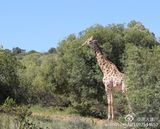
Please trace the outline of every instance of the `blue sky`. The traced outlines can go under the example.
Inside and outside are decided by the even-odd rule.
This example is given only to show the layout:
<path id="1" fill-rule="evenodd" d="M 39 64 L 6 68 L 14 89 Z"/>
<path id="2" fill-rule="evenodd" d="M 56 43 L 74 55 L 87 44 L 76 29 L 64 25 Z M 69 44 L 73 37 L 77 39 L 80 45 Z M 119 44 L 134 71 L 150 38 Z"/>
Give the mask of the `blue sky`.
<path id="1" fill-rule="evenodd" d="M 76 34 L 81 31 L 95 24 L 107 25 L 114 23 L 123 23 L 127 24 L 129 21 L 134 20 L 142 22 L 146 27 L 151 31 L 155 33 L 157 38 L 160 37 L 160 0 L 0 0 L 0 43 L 6 48 L 12 49 L 14 47 L 19 47 L 23 49 L 30 50 L 35 50 L 43 52 L 47 50 L 52 47 L 57 47 L 59 42 L 70 34 L 74 33 Z"/>

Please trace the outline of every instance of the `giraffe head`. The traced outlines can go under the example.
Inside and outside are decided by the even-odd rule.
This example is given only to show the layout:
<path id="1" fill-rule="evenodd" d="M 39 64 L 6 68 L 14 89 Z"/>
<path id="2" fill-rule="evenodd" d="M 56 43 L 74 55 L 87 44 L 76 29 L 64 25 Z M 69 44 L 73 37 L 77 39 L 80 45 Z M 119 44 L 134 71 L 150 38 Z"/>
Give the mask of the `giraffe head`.
<path id="1" fill-rule="evenodd" d="M 86 46 L 91 48 L 95 48 L 97 46 L 97 42 L 99 42 L 93 38 L 93 36 L 90 37 L 90 38 L 85 41 L 82 45 L 82 46 Z"/>

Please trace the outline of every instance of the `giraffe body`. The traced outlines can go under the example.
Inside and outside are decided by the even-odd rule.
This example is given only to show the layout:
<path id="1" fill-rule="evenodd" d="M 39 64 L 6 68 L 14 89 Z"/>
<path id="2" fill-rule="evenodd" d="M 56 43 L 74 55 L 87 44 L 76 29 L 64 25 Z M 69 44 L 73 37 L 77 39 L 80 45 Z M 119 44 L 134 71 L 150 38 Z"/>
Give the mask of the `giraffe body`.
<path id="1" fill-rule="evenodd" d="M 123 79 L 124 81 L 124 74 L 120 72 L 119 71 L 118 69 L 111 61 L 107 60 L 106 59 L 102 54 L 101 52 L 97 50 L 96 53 L 96 58 L 99 66 L 103 74 L 103 82 L 105 85 L 106 86 L 110 85 L 111 83 L 113 88 L 116 91 L 120 91 L 124 92 L 125 90 L 124 83 Z"/>
<path id="2" fill-rule="evenodd" d="M 108 110 L 108 117 L 109 121 L 111 118 L 113 121 L 114 117 L 113 100 L 113 91 L 117 91 L 120 92 L 125 93 L 125 87 L 124 78 L 124 74 L 120 72 L 116 66 L 111 61 L 106 58 L 105 58 L 100 49 L 98 45 L 98 41 L 93 39 L 93 37 L 90 37 L 83 45 L 83 46 L 86 45 L 94 50 L 97 61 L 98 64 L 103 74 L 103 78 L 102 80 L 105 86 L 105 91 L 107 96 Z"/>

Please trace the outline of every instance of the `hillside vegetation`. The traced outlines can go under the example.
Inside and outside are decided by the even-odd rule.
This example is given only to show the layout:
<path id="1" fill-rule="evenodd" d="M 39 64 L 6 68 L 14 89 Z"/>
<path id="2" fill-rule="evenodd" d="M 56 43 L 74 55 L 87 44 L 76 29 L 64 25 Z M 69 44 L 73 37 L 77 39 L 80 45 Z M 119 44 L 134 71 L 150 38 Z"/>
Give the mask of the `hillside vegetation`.
<path id="1" fill-rule="evenodd" d="M 106 97 L 102 80 L 102 74 L 96 62 L 94 52 L 87 48 L 82 48 L 81 45 L 88 38 L 93 35 L 98 41 L 104 55 L 115 64 L 121 72 L 125 73 L 126 80 L 129 97 L 134 113 L 138 116 L 159 116 L 160 114 L 160 63 L 160 45 L 154 34 L 144 27 L 142 23 L 134 21 L 131 21 L 127 26 L 120 24 L 113 24 L 105 26 L 97 25 L 92 26 L 79 33 L 76 37 L 73 33 L 60 42 L 57 48 L 52 48 L 46 53 L 37 52 L 33 50 L 28 52 L 17 47 L 12 50 L 4 49 L 0 49 L 0 102 L 3 103 L 8 96 L 14 99 L 17 104 L 38 104 L 46 107 L 50 106 L 57 107 L 62 111 L 66 108 L 70 107 L 75 112 L 84 116 L 91 116 L 101 118 L 106 118 L 106 108 L 107 104 Z M 128 113 L 126 98 L 120 93 L 114 93 L 114 102 L 117 119 L 120 119 Z"/>

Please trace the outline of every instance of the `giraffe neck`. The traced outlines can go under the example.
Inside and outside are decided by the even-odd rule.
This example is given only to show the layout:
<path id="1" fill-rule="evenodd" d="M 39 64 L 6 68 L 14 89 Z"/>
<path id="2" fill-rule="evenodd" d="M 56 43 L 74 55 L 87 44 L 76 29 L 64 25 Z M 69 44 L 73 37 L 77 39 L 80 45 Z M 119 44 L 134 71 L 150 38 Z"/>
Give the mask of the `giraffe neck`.
<path id="1" fill-rule="evenodd" d="M 100 68 L 103 73 L 103 75 L 106 71 L 110 72 L 109 71 L 111 67 L 111 63 L 112 65 L 111 61 L 110 61 L 107 59 L 105 57 L 102 53 L 98 45 L 94 48 L 94 49 L 97 61 Z"/>

